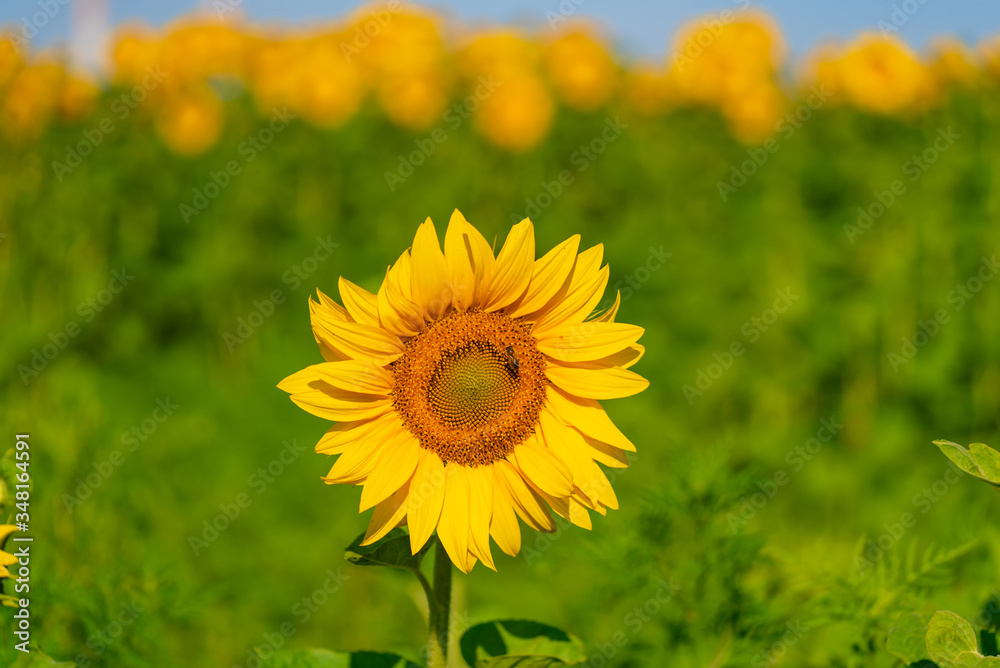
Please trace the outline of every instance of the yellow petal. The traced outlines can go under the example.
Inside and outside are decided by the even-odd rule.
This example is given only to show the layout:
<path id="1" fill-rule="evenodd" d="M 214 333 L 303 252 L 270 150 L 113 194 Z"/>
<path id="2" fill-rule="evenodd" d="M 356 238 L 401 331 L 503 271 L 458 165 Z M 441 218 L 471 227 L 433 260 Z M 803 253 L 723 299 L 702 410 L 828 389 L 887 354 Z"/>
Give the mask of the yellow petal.
<path id="1" fill-rule="evenodd" d="M 355 322 L 371 326 L 379 326 L 377 297 L 373 294 L 342 277 L 339 280 L 339 292 L 348 313 Z"/>
<path id="2" fill-rule="evenodd" d="M 612 306 L 611 306 L 602 313 L 595 316 L 592 320 L 596 322 L 604 322 L 613 323 L 619 309 L 621 301 L 621 295 L 620 291 L 616 291 L 616 299 Z"/>
<path id="3" fill-rule="evenodd" d="M 512 464 L 504 460 L 500 460 L 493 463 L 496 487 L 503 486 L 511 500 L 516 513 L 526 524 L 537 531 L 546 532 L 551 532 L 555 531 L 556 526 L 543 501 L 538 495 L 525 481 L 523 477 Z"/>
<path id="4" fill-rule="evenodd" d="M 322 381 L 317 381 L 317 389 L 299 392 L 290 395 L 291 400 L 297 405 L 313 415 L 333 421 L 358 421 L 377 417 L 392 409 L 392 398 L 348 392 L 332 386 Z"/>
<path id="5" fill-rule="evenodd" d="M 554 497 L 538 490 L 541 495 L 550 506 L 555 513 L 561 517 L 568 520 L 575 525 L 588 530 L 592 530 L 592 522 L 586 507 L 580 500 L 571 496 L 566 498 Z"/>
<path id="6" fill-rule="evenodd" d="M 421 309 L 426 320 L 435 320 L 441 317 L 452 304 L 452 296 L 449 284 L 445 260 L 433 222 L 429 218 L 419 227 L 414 239 L 412 250 L 411 290 L 414 301 Z"/>
<path id="7" fill-rule="evenodd" d="M 392 375 L 385 367 L 371 360 L 363 360 L 359 359 L 324 363 L 311 366 L 306 369 L 314 369 L 319 378 L 336 387 L 353 392 L 385 396 L 393 389 L 394 383 Z"/>
<path id="8" fill-rule="evenodd" d="M 405 515 L 407 494 L 409 485 L 405 483 L 391 496 L 376 505 L 365 536 L 361 544 L 363 546 L 369 545 L 378 541 L 394 528 L 399 525 Z"/>
<path id="9" fill-rule="evenodd" d="M 533 313 L 545 306 L 562 287 L 569 277 L 576 261 L 576 254 L 580 240 L 580 235 L 574 235 L 534 262 L 528 288 L 524 296 L 509 313 L 510 317 L 521 317 Z"/>
<path id="10" fill-rule="evenodd" d="M 481 466 L 468 469 L 467 473 L 470 483 L 470 551 L 475 555 L 489 568 L 496 571 L 490 548 L 489 538 L 493 507 L 493 499 L 494 493 L 492 472 L 488 466 Z"/>
<path id="11" fill-rule="evenodd" d="M 593 361 L 619 352 L 636 342 L 644 332 L 643 328 L 627 324 L 588 321 L 574 324 L 567 324 L 546 330 L 537 334 L 539 350 L 557 360 L 568 362 Z"/>
<path id="12" fill-rule="evenodd" d="M 312 321 L 314 333 L 325 343 L 334 349 L 343 353 L 354 359 L 366 359 L 371 358 L 384 365 L 393 361 L 401 355 L 404 348 L 398 336 L 382 328 L 353 322 L 335 320 L 315 312 Z"/>
<path id="13" fill-rule="evenodd" d="M 0 566 L 7 566 L 18 562 L 18 558 L 11 554 L 0 550 Z"/>
<path id="14" fill-rule="evenodd" d="M 490 472 L 494 477 L 494 503 L 490 529 L 490 534 L 502 551 L 511 556 L 515 556 L 519 553 L 521 545 L 521 536 L 514 508 L 514 504 L 505 485 L 496 481 L 496 472 Z"/>
<path id="15" fill-rule="evenodd" d="M 517 446 L 509 456 L 526 478 L 548 494 L 555 496 L 568 496 L 572 490 L 572 476 L 568 467 L 547 447 L 540 443 L 536 436 L 532 436 Z"/>
<path id="16" fill-rule="evenodd" d="M 456 309 L 463 310 L 479 306 L 486 286 L 490 282 L 495 271 L 495 260 L 489 243 L 464 217 L 459 211 L 454 210 L 445 237 L 444 251 L 450 286 L 453 294 L 453 303 Z"/>
<path id="17" fill-rule="evenodd" d="M 320 312 L 327 317 L 331 317 L 340 320 L 350 320 L 350 315 L 346 309 L 321 291 L 317 289 L 317 293 L 319 300 L 317 306 Z"/>
<path id="18" fill-rule="evenodd" d="M 533 226 L 530 220 L 525 219 L 512 228 L 497 258 L 496 273 L 489 287 L 483 310 L 490 311 L 502 309 L 513 303 L 525 293 L 530 282 L 535 251 L 535 242 Z"/>
<path id="19" fill-rule="evenodd" d="M 407 518 L 410 534 L 411 550 L 414 555 L 422 548 L 433 532 L 439 520 L 445 495 L 445 467 L 439 456 L 433 452 L 423 450 L 423 454 L 412 480 L 408 502 Z"/>
<path id="20" fill-rule="evenodd" d="M 408 252 L 404 252 L 397 261 L 387 272 L 377 295 L 380 323 L 386 330 L 403 337 L 412 337 L 422 330 L 423 318 L 421 309 L 407 297 L 403 290 L 403 284 L 409 291 L 410 275 L 410 257 Z"/>
<path id="21" fill-rule="evenodd" d="M 573 367 L 563 365 L 557 362 L 549 362 L 545 375 L 556 385 L 570 394 L 592 399 L 609 399 L 625 397 L 639 393 L 648 387 L 648 381 L 637 374 L 628 370 L 615 367 L 607 368 L 590 363 L 579 364 Z M 593 366 L 583 366 L 589 364 Z"/>
<path id="22" fill-rule="evenodd" d="M 588 498 L 596 500 L 613 509 L 618 509 L 618 500 L 605 475 L 589 455 L 589 449 L 579 432 L 561 423 L 550 411 L 543 409 L 539 417 L 539 424 L 544 442 L 561 461 L 565 462 L 571 472 L 574 487 L 582 491 Z"/>
<path id="23" fill-rule="evenodd" d="M 578 263 L 568 284 L 554 297 L 546 308 L 536 314 L 533 330 L 537 337 L 546 330 L 568 324 L 581 323 L 589 316 L 601 300 L 609 278 L 609 266 L 596 270 L 588 270 L 585 263 Z"/>
<path id="24" fill-rule="evenodd" d="M 452 463 L 445 467 L 446 484 L 444 501 L 437 529 L 440 540 L 451 560 L 462 571 L 468 573 L 471 568 L 468 563 L 469 544 L 470 494 L 469 482 L 466 468 Z"/>
<path id="25" fill-rule="evenodd" d="M 635 446 L 614 424 L 601 405 L 596 400 L 573 396 L 550 384 L 546 389 L 546 406 L 565 424 L 574 427 L 584 434 L 618 448 L 632 452 L 636 451 Z"/>
<path id="26" fill-rule="evenodd" d="M 335 310 L 326 308 L 320 303 L 314 301 L 311 297 L 307 300 L 310 312 L 311 328 L 323 358 L 327 361 L 335 361 L 352 358 L 347 353 L 335 347 L 331 342 L 323 322 L 329 320 L 348 320 L 346 313 L 343 317 Z"/>
<path id="27" fill-rule="evenodd" d="M 18 531 L 17 525 L 8 524 L 0 525 L 0 543 L 3 543 L 6 538 L 12 533 Z"/>
<path id="28" fill-rule="evenodd" d="M 379 449 L 377 460 L 374 467 L 364 483 L 360 501 L 359 512 L 364 511 L 387 498 L 412 477 L 417 465 L 421 450 L 418 440 L 406 429 L 398 431 L 394 438 L 384 441 Z"/>
<path id="29" fill-rule="evenodd" d="M 315 448 L 317 453 L 330 455 L 339 454 L 348 448 L 369 437 L 375 429 L 385 426 L 399 418 L 393 413 L 387 413 L 369 420 L 335 423 L 324 435 L 317 444 Z"/>
<path id="30" fill-rule="evenodd" d="M 365 480 L 374 468 L 378 455 L 379 447 L 386 437 L 392 437 L 404 429 L 402 422 L 396 421 L 383 421 L 373 430 L 368 438 L 358 440 L 355 446 L 344 451 L 338 458 L 323 481 L 328 484 L 357 484 Z"/>

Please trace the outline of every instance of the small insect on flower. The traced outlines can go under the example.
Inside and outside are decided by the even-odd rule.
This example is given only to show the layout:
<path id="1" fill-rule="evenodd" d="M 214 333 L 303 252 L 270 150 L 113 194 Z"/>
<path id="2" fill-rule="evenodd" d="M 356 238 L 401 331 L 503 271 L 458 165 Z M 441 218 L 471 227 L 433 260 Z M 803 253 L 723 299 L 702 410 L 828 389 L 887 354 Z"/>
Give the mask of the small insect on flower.
<path id="1" fill-rule="evenodd" d="M 317 452 L 339 456 L 324 481 L 362 486 L 360 510 L 375 509 L 362 545 L 374 544 L 396 526 L 408 525 L 412 553 L 420 551 L 435 531 L 454 565 L 468 573 L 478 560 L 495 569 L 489 540 L 513 557 L 522 547 L 518 518 L 536 531 L 553 532 L 557 527 L 551 512 L 590 530 L 591 514 L 619 508 L 617 497 L 600 465 L 623 469 L 634 446 L 611 421 L 598 400 L 631 396 L 645 389 L 649 382 L 629 369 L 644 353 L 641 327 L 615 322 L 620 296 L 608 310 L 594 314 L 610 278 L 601 244 L 580 252 L 577 234 L 536 260 L 533 224 L 527 219 L 513 227 L 498 255 L 486 240 L 457 210 L 451 218 L 442 246 L 430 218 L 419 227 L 412 245 L 388 271 L 377 294 L 340 279 L 341 305 L 320 292 L 318 302 L 310 301 L 313 332 L 326 361 L 289 376 L 279 384 L 304 411 L 337 422 L 317 444 Z"/>
<path id="2" fill-rule="evenodd" d="M 515 354 L 512 346 L 506 346 L 507 366 L 511 373 L 516 374 L 518 371 L 520 363 Z"/>

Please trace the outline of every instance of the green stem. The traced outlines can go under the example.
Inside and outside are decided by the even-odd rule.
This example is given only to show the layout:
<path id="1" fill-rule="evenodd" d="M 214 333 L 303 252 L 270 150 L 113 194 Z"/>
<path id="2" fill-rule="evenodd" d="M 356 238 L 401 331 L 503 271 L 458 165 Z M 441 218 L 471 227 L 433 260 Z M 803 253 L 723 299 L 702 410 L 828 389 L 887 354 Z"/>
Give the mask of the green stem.
<path id="1" fill-rule="evenodd" d="M 429 629 L 428 668 L 446 668 L 449 643 L 449 623 L 451 596 L 452 574 L 452 566 L 451 561 L 439 539 L 435 535 L 436 549 L 433 576 L 433 588 L 428 593 L 429 615 Z"/>

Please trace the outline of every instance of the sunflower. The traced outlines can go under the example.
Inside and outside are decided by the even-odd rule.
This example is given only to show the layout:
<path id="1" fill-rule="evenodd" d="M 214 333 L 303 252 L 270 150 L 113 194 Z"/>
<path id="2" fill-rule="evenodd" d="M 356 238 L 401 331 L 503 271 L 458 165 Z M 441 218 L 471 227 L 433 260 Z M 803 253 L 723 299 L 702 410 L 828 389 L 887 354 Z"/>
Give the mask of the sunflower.
<path id="1" fill-rule="evenodd" d="M 0 578 L 10 578 L 11 574 L 7 567 L 17 563 L 18 559 L 12 554 L 0 550 Z M 18 530 L 15 525 L 0 525 L 0 545 L 2 545 L 10 534 Z"/>
<path id="2" fill-rule="evenodd" d="M 590 509 L 603 515 L 619 503 L 600 465 L 623 468 L 634 445 L 615 427 L 598 401 L 634 395 L 649 386 L 647 381 L 628 369 L 643 355 L 642 327 L 614 322 L 621 296 L 603 313 L 593 314 L 605 291 L 609 274 L 601 244 L 578 253 L 580 237 L 576 234 L 536 260 L 533 224 L 526 219 L 513 227 L 497 257 L 484 237 L 456 210 L 451 217 L 442 248 L 433 222 L 428 218 L 418 229 L 412 244 L 389 269 L 376 295 L 342 278 L 339 283 L 342 306 L 320 292 L 317 301 L 309 300 L 313 332 L 325 361 L 286 377 L 279 385 L 301 409 L 336 422 L 315 446 L 318 453 L 339 455 L 324 482 L 362 485 L 360 512 L 375 508 L 363 544 L 372 544 L 398 525 L 407 524 L 413 554 L 422 548 L 435 530 L 451 561 L 466 574 L 479 560 L 495 571 L 489 538 L 511 557 L 520 552 L 521 536 L 517 518 L 536 531 L 551 532 L 557 528 L 550 510 L 578 526 L 591 529 Z"/>

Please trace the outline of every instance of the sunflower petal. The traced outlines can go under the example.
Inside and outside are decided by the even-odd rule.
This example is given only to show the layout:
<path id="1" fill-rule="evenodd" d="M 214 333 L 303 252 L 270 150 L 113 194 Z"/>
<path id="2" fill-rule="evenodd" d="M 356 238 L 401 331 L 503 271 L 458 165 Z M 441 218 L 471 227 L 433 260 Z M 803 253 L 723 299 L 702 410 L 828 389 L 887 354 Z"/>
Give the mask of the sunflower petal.
<path id="1" fill-rule="evenodd" d="M 357 441 L 356 447 L 350 448 L 339 455 L 327 476 L 322 479 L 328 484 L 357 484 L 365 480 L 374 468 L 377 460 L 378 450 L 381 444 L 387 436 L 392 437 L 398 432 L 404 429 L 402 423 L 389 421 L 382 422 L 373 430 L 368 438 Z"/>
<path id="2" fill-rule="evenodd" d="M 404 484 L 390 496 L 376 505 L 366 533 L 361 545 L 366 546 L 378 541 L 394 528 L 400 524 L 405 516 L 407 494 L 409 485 Z"/>
<path id="3" fill-rule="evenodd" d="M 335 387 L 352 392 L 385 396 L 393 389 L 393 377 L 387 369 L 373 361 L 367 360 L 345 360 L 314 365 L 308 368 L 314 370 L 318 377 Z"/>
<path id="4" fill-rule="evenodd" d="M 360 501 L 359 512 L 363 512 L 392 495 L 406 482 L 412 477 L 422 451 L 416 438 L 405 429 L 399 431 L 393 439 L 385 441 L 380 446 L 377 460 L 374 467 L 364 483 Z"/>
<path id="5" fill-rule="evenodd" d="M 367 420 L 347 422 L 338 422 L 331 426 L 314 448 L 317 453 L 330 455 L 339 454 L 345 450 L 368 438 L 377 429 L 385 426 L 399 419 L 395 414 L 387 413 L 375 418 Z"/>
<path id="6" fill-rule="evenodd" d="M 494 490 L 492 473 L 488 467 L 482 466 L 468 469 L 470 484 L 470 551 L 474 554 L 489 568 L 496 571 L 491 552 L 489 539 L 490 525 L 492 519 Z"/>
<path id="7" fill-rule="evenodd" d="M 402 337 L 412 337 L 422 330 L 423 318 L 421 309 L 407 297 L 407 292 L 410 288 L 410 257 L 408 252 L 404 252 L 393 266 L 387 272 L 377 296 L 380 322 L 385 329 Z"/>
<path id="8" fill-rule="evenodd" d="M 377 417 L 392 409 L 392 399 L 387 397 L 378 397 L 350 392 L 334 387 L 320 380 L 316 382 L 316 389 L 294 393 L 290 395 L 291 400 L 304 410 L 316 416 L 333 421 L 358 421 Z"/>
<path id="9" fill-rule="evenodd" d="M 542 499 L 538 495 L 525 481 L 523 477 L 512 464 L 504 460 L 500 460 L 493 463 L 494 474 L 497 487 L 503 487 L 511 499 L 515 512 L 526 524 L 535 530 L 548 533 L 555 531 L 556 526 Z"/>
<path id="10" fill-rule="evenodd" d="M 549 385 L 546 390 L 547 408 L 565 424 L 574 427 L 584 434 L 620 449 L 635 452 L 635 445 L 616 427 L 599 402 L 595 400 L 572 396 L 555 386 Z"/>
<path id="11" fill-rule="evenodd" d="M 614 509 L 618 509 L 618 500 L 609 482 L 603 472 L 589 455 L 589 449 L 580 433 L 559 421 L 550 411 L 543 409 L 539 417 L 539 425 L 545 442 L 557 457 L 567 465 L 571 472 L 574 487 L 584 492 L 586 496 Z"/>
<path id="12" fill-rule="evenodd" d="M 405 348 L 398 336 L 380 327 L 333 319 L 319 311 L 314 311 L 312 321 L 314 334 L 326 344 L 335 350 L 343 353 L 353 359 L 372 359 L 383 364 L 387 364 L 399 357 Z"/>
<path id="13" fill-rule="evenodd" d="M 378 326 L 378 309 L 377 296 L 360 287 L 341 276 L 339 282 L 339 292 L 348 313 L 353 320 L 361 324 L 372 326 Z"/>
<path id="14" fill-rule="evenodd" d="M 619 352 L 638 341 L 644 332 L 642 327 L 626 324 L 587 321 L 573 324 L 566 324 L 543 331 L 537 335 L 539 350 L 552 358 L 566 362 L 576 362 L 597 360 Z"/>
<path id="15" fill-rule="evenodd" d="M 440 318 L 452 303 L 452 296 L 448 281 L 448 274 L 445 260 L 433 222 L 428 218 L 417 230 L 411 252 L 412 256 L 411 289 L 413 300 L 422 310 L 426 320 L 435 320 Z"/>
<path id="16" fill-rule="evenodd" d="M 505 485 L 497 480 L 497 474 L 491 471 L 494 481 L 494 503 L 490 529 L 490 535 L 503 552 L 513 557 L 519 553 L 521 545 L 521 536 L 514 508 L 514 503 Z"/>
<path id="17" fill-rule="evenodd" d="M 621 303 L 621 295 L 620 291 L 616 291 L 616 295 L 615 302 L 603 312 L 596 315 L 592 318 L 592 321 L 597 322 L 603 322 L 612 323 L 614 322 Z"/>
<path id="18" fill-rule="evenodd" d="M 445 467 L 446 484 L 444 501 L 438 524 L 438 535 L 447 553 L 455 565 L 464 572 L 468 573 L 472 567 L 468 565 L 470 516 L 470 486 L 466 468 L 455 464 L 451 464 Z"/>
<path id="19" fill-rule="evenodd" d="M 546 375 L 555 385 L 571 394 L 590 399 L 610 399 L 630 396 L 645 390 L 649 384 L 647 380 L 631 371 L 615 367 L 608 368 L 595 365 L 589 367 L 582 364 L 572 367 L 554 363 L 547 366 Z"/>
<path id="20" fill-rule="evenodd" d="M 583 322 L 592 312 L 603 296 L 609 277 L 609 268 L 606 264 L 602 269 L 591 271 L 584 269 L 578 264 L 564 293 L 560 292 L 544 310 L 535 315 L 535 323 L 533 330 L 537 335 L 556 327 Z"/>
<path id="21" fill-rule="evenodd" d="M 512 228 L 497 258 L 497 269 L 488 291 L 483 309 L 487 311 L 499 310 L 510 305 L 524 294 L 530 283 L 535 254 L 535 242 L 533 226 L 530 220 L 526 218 Z"/>
<path id="22" fill-rule="evenodd" d="M 560 291 L 573 269 L 576 260 L 580 239 L 580 235 L 573 235 L 534 262 L 528 288 L 521 300 L 517 302 L 509 314 L 511 318 L 526 316 L 542 308 Z"/>
<path id="23" fill-rule="evenodd" d="M 455 210 L 451 217 L 445 238 L 444 252 L 455 308 L 461 310 L 477 307 L 481 302 L 485 286 L 489 284 L 495 271 L 496 262 L 490 245 L 478 230 L 469 223 L 459 211 Z"/>
<path id="24" fill-rule="evenodd" d="M 526 477 L 540 489 L 553 496 L 568 496 L 572 490 L 572 475 L 568 467 L 547 447 L 540 442 L 534 435 L 518 445 L 510 455 L 518 468 Z"/>
<path id="25" fill-rule="evenodd" d="M 411 492 L 408 501 L 407 518 L 410 534 L 411 550 L 414 555 L 424 546 L 438 524 L 445 495 L 445 467 L 439 456 L 435 453 L 424 450 L 422 456 L 410 485 Z"/>

